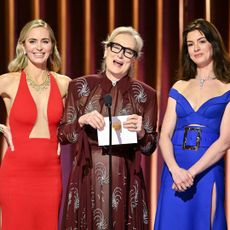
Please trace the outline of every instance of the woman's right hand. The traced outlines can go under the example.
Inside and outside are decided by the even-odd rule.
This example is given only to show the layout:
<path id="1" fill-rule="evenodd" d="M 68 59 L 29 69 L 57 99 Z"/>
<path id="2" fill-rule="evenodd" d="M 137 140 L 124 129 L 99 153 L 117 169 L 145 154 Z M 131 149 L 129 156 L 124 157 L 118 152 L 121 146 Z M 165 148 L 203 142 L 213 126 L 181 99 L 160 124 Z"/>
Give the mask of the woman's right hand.
<path id="1" fill-rule="evenodd" d="M 12 139 L 12 136 L 10 128 L 2 124 L 0 124 L 0 131 L 4 136 L 10 149 L 12 150 L 10 151 L 14 151 L 14 147 Z"/>
<path id="2" fill-rule="evenodd" d="M 103 129 L 105 125 L 104 117 L 97 111 L 95 110 L 93 111 L 88 113 L 81 116 L 78 120 L 79 123 L 81 127 L 85 125 L 89 125 L 95 129 L 102 130 L 103 130 Z"/>
<path id="3" fill-rule="evenodd" d="M 189 188 L 193 185 L 194 180 L 192 176 L 189 172 L 189 171 L 179 167 L 175 167 L 171 172 L 173 179 L 174 182 L 172 186 L 173 189 L 180 192 L 184 191 Z"/>

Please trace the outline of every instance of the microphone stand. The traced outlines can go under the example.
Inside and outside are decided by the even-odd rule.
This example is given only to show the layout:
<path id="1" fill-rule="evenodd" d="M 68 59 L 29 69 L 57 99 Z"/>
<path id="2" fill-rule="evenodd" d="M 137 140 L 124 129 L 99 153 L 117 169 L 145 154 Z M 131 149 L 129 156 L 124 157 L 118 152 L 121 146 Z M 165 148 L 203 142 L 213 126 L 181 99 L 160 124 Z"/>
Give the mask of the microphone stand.
<path id="1" fill-rule="evenodd" d="M 108 105 L 109 121 L 109 229 L 111 230 L 113 229 L 113 225 L 112 208 L 112 122 L 111 113 L 111 109 L 110 105 Z"/>
<path id="2" fill-rule="evenodd" d="M 112 118 L 111 114 L 112 96 L 108 94 L 104 96 L 104 100 L 105 104 L 108 109 L 109 121 L 109 153 L 108 151 L 109 157 L 109 230 L 112 230 L 113 228 L 113 224 L 112 207 Z"/>

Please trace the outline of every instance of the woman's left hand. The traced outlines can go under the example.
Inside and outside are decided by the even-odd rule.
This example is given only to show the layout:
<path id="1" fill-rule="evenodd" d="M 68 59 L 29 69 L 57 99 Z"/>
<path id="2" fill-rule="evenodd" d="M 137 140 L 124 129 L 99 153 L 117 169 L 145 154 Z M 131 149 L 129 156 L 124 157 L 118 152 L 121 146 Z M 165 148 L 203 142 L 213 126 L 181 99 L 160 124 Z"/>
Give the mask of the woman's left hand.
<path id="1" fill-rule="evenodd" d="M 145 132 L 144 127 L 143 129 L 142 116 L 140 116 L 136 114 L 131 114 L 133 115 L 128 116 L 127 120 L 123 123 L 123 127 L 128 129 L 129 131 L 133 132 L 137 132 L 139 139 L 140 139 L 144 136 Z"/>

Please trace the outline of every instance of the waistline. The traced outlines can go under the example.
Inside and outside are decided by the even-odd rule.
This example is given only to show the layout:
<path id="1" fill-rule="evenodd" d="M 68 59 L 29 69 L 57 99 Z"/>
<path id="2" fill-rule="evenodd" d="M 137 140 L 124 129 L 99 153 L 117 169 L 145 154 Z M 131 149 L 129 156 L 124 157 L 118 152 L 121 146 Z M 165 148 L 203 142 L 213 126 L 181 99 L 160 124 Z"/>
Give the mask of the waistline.
<path id="1" fill-rule="evenodd" d="M 206 127 L 192 126 L 188 126 L 183 129 L 175 130 L 174 135 L 173 133 L 172 141 L 173 145 L 183 146 L 183 149 L 193 150 L 197 150 L 201 147 L 209 147 L 212 143 L 218 139 L 219 135 L 216 131 Z"/>

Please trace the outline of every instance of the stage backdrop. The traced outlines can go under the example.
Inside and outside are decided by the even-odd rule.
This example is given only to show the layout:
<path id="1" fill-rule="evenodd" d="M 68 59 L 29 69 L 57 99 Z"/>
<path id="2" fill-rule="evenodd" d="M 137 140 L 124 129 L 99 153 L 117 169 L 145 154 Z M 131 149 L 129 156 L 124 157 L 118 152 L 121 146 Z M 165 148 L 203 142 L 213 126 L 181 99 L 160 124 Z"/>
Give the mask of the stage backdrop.
<path id="1" fill-rule="evenodd" d="M 159 116 L 159 131 L 165 109 L 169 89 L 175 81 L 175 75 L 178 65 L 178 61 L 181 44 L 181 37 L 184 26 L 193 19 L 202 17 L 211 21 L 215 24 L 222 34 L 226 46 L 229 51 L 230 31 L 229 19 L 230 11 L 229 0 L 216 1 L 212 0 L 118 0 L 12 0 L 0 0 L 0 13 L 1 17 L 0 24 L 0 48 L 1 52 L 0 59 L 0 74 L 7 72 L 7 66 L 9 62 L 15 55 L 15 46 L 20 30 L 25 23 L 36 18 L 41 18 L 48 22 L 54 30 L 57 40 L 62 59 L 62 68 L 60 72 L 74 78 L 87 74 L 99 71 L 103 55 L 103 51 L 101 43 L 114 28 L 118 26 L 132 26 L 139 31 L 144 40 L 144 52 L 140 61 L 136 68 L 135 78 L 143 81 L 156 89 L 158 94 Z M 151 159 L 143 157 L 142 162 L 144 170 L 146 182 L 148 187 L 151 210 L 151 230 L 153 225 L 159 187 L 159 183 L 162 166 L 162 159 L 158 149 L 151 157 Z M 71 163 L 71 146 L 63 146 L 62 151 L 63 174 L 64 188 L 66 183 Z M 226 207 L 228 223 L 230 227 L 230 192 L 229 185 L 230 181 L 229 172 L 230 168 L 228 159 L 226 159 Z M 0 122 L 5 122 L 5 108 L 0 100 Z"/>

